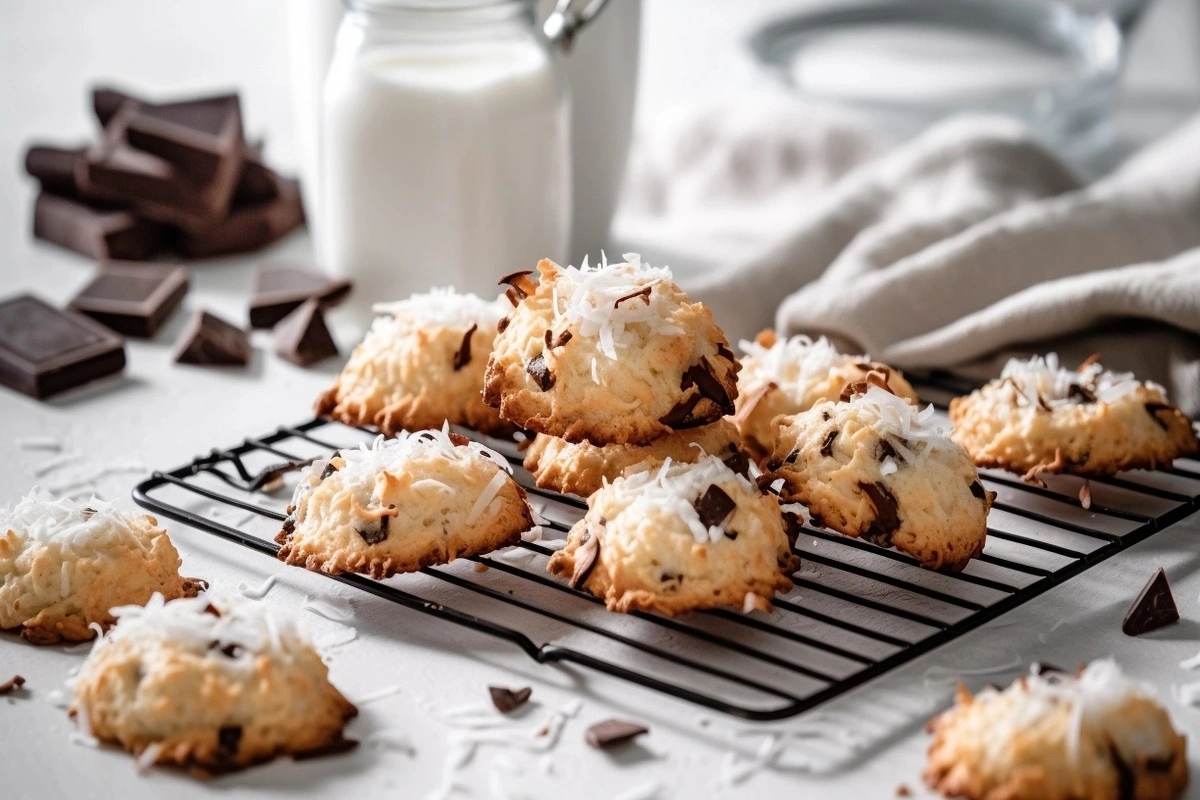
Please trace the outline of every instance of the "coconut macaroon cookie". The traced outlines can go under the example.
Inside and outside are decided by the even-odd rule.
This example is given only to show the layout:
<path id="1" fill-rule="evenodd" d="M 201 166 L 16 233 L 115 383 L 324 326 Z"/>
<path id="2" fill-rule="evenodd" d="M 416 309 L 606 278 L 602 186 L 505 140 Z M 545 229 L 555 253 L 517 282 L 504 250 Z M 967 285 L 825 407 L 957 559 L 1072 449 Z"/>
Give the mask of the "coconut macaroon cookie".
<path id="1" fill-rule="evenodd" d="M 563 268 L 546 259 L 537 264 L 540 282 L 535 284 L 527 271 L 505 277 L 514 309 L 502 322 L 485 378 L 484 400 L 514 425 L 577 442 L 642 445 L 670 432 L 709 424 L 734 411 L 738 363 L 706 306 L 693 301 L 674 283 L 669 269 L 644 266 L 636 255 L 627 255 L 628 262 Z"/>
<path id="2" fill-rule="evenodd" d="M 601 488 L 604 482 L 614 480 L 630 467 L 642 464 L 657 466 L 669 459 L 676 463 L 693 463 L 708 455 L 718 455 L 724 458 L 738 452 L 738 437 L 736 428 L 727 418 L 701 427 L 671 433 L 656 439 L 646 445 L 619 444 L 599 446 L 584 442 L 573 443 L 543 434 L 537 434 L 526 451 L 524 465 L 533 475 L 539 487 L 586 497 Z"/>
<path id="3" fill-rule="evenodd" d="M 1186 415 L 1169 404 L 1163 386 L 1138 380 L 1130 373 L 1116 373 L 1105 370 L 1092 358 L 1073 371 L 1060 367 L 1055 353 L 1023 360 L 1010 359 L 1000 377 L 967 396 L 954 399 L 949 406 L 956 441 L 964 446 L 979 466 L 1004 468 L 1035 480 L 1042 473 L 1068 473 L 1086 476 L 1110 475 L 1121 470 L 1169 466 L 1172 459 L 1197 453 L 1197 438 Z"/>
<path id="4" fill-rule="evenodd" d="M 1113 660 L 1094 661 L 1076 675 L 1037 668 L 1005 689 L 988 688 L 974 696 L 960 686 L 955 705 L 929 723 L 934 736 L 925 773 L 925 782 L 944 795 L 979 800 L 1010 800 L 1015 798 L 1117 800 L 1170 800 L 1183 796 L 1189 778 L 1185 738 L 1174 730 L 1167 712 L 1140 687 L 1123 677 Z"/>
<path id="5" fill-rule="evenodd" d="M 691 464 L 666 463 L 618 478 L 589 497 L 587 514 L 570 531 L 567 545 L 549 560 L 548 571 L 603 599 L 610 610 L 621 612 L 640 610 L 674 615 L 695 609 L 730 606 L 768 611 L 774 594 L 792 589 L 791 575 L 800 565 L 794 556 L 777 499 L 760 491 L 753 482 L 717 457 L 710 456 Z"/>
<path id="6" fill-rule="evenodd" d="M 512 479 L 509 466 L 501 455 L 451 432 L 447 428 L 400 434 L 394 439 L 377 438 L 371 446 L 343 450 L 329 460 L 317 460 L 302 474 L 282 530 L 275 540 L 282 545 L 277 557 L 288 563 L 327 573 L 358 572 L 381 578 L 516 544 L 534 524 L 524 490 Z"/>
<path id="7" fill-rule="evenodd" d="M 136 755 L 140 766 L 167 764 L 189 768 L 202 775 L 239 769 L 285 754 L 304 756 L 344 750 L 355 744 L 342 738 L 345 724 L 358 711 L 328 680 L 325 663 L 287 617 L 271 615 L 263 604 L 243 600 L 238 602 L 202 597 L 165 602 L 158 594 L 145 607 L 131 606 L 114 609 L 119 623 L 97 643 L 77 674 L 73 712 L 82 732 L 105 742 L 115 743 Z"/>
<path id="8" fill-rule="evenodd" d="M 514 429 L 482 401 L 483 376 L 503 310 L 499 302 L 484 300 L 473 294 L 460 294 L 451 289 L 438 289 L 397 302 L 375 305 L 374 310 L 379 314 L 364 340 L 356 348 L 334 384 L 316 401 L 316 412 L 351 425 L 373 425 L 389 436 L 401 431 L 440 427 L 444 421 L 496 435 L 509 435 Z"/>
<path id="9" fill-rule="evenodd" d="M 864 355 L 843 355 L 824 337 L 815 340 L 803 335 L 780 338 L 770 329 L 761 332 L 753 342 L 743 341 L 738 344 L 746 355 L 741 359 L 742 369 L 738 376 L 739 392 L 735 421 L 745 444 L 759 456 L 771 450 L 775 436 L 774 418 L 782 414 L 795 414 L 807 410 L 820 400 L 838 400 L 848 397 L 847 388 L 871 379 L 894 394 L 913 403 L 917 402 L 917 394 L 901 373 Z"/>
<path id="10" fill-rule="evenodd" d="M 766 480 L 777 482 L 782 499 L 804 504 L 821 523 L 835 531 L 905 552 L 928 568 L 961 569 L 984 548 L 987 514 L 994 496 L 983 489 L 976 468 L 965 450 L 932 423 L 933 406 L 923 410 L 873 384 L 847 402 L 820 401 L 808 411 L 782 418 L 774 447 L 768 462 Z"/>
<path id="11" fill-rule="evenodd" d="M 94 624 L 106 629 L 114 620 L 109 610 L 115 606 L 145 603 L 156 592 L 173 599 L 197 594 L 202 582 L 180 576 L 181 558 L 167 535 L 151 515 L 127 515 L 109 504 L 94 499 L 86 503 L 67 499 L 57 499 L 35 490 L 9 509 L 0 510 L 0 629 L 19 629 L 23 638 L 35 644 L 90 640 L 95 636 Z"/>

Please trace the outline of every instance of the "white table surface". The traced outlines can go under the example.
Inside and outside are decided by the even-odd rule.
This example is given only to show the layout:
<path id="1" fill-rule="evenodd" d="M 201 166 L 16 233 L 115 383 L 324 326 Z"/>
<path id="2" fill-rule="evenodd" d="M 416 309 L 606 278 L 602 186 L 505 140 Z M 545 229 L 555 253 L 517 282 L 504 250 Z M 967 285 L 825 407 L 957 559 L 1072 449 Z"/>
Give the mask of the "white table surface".
<path id="1" fill-rule="evenodd" d="M 409 737 L 414 753 L 363 747 L 347 756 L 298 764 L 286 760 L 206 783 L 160 769 L 137 775 L 126 753 L 71 744 L 72 724 L 50 698 L 86 654 L 87 646 L 35 648 L 12 637 L 0 637 L 0 680 L 16 672 L 28 678 L 27 693 L 0 700 L 0 797 L 270 797 L 277 796 L 425 797 L 442 784 L 451 729 L 437 719 L 437 709 L 486 703 L 487 684 L 532 685 L 537 706 L 513 725 L 528 731 L 573 697 L 584 701 L 548 758 L 488 745 L 453 775 L 461 796 L 608 798 L 657 783 L 660 797 L 889 797 L 902 782 L 920 796 L 926 718 L 949 701 L 952 682 L 931 677 L 998 666 L 998 673 L 968 677 L 968 683 L 1005 682 L 1037 659 L 1068 665 L 1111 654 L 1134 676 L 1155 685 L 1179 727 L 1190 732 L 1189 761 L 1200 771 L 1200 709 L 1183 707 L 1172 698 L 1172 686 L 1200 678 L 1177 667 L 1200 646 L 1200 518 L 1192 517 L 1005 616 L 822 709 L 822 715 L 848 721 L 869 744 L 847 760 L 821 755 L 824 742 L 790 748 L 777 764 L 732 787 L 722 783 L 722 764 L 734 753 L 751 758 L 767 730 L 801 730 L 807 719 L 755 727 L 622 683 L 578 671 L 536 665 L 508 646 L 370 597 L 172 523 L 169 529 L 184 558 L 185 574 L 206 577 L 224 591 L 280 574 L 264 602 L 299 613 L 320 640 L 346 637 L 346 629 L 298 608 L 308 594 L 352 603 L 356 639 L 330 651 L 331 678 L 353 701 L 393 686 L 400 692 L 367 704 L 348 730 L 357 739 L 386 728 Z M 66 302 L 91 272 L 86 260 L 30 239 L 32 187 L 19 170 L 24 147 L 33 138 L 81 140 L 92 131 L 85 86 L 104 75 L 153 93 L 238 85 L 251 131 L 266 133 L 274 160 L 287 163 L 291 152 L 281 0 L 89 3 L 60 0 L 15 0 L 0 6 L 0 164 L 8 165 L 0 181 L 0 295 L 30 289 L 54 302 Z M 244 370 L 175 366 L 169 356 L 186 314 L 180 313 L 151 341 L 129 341 L 126 374 L 42 403 L 0 390 L 0 503 L 11 503 L 36 482 L 34 472 L 54 455 L 18 448 L 19 436 L 54 436 L 79 458 L 39 480 L 45 487 L 67 485 L 107 467 L 167 468 L 212 448 L 307 417 L 313 396 L 328 383 L 337 363 L 304 371 L 272 356 L 268 335 L 255 334 L 255 360 Z M 1151 135 L 1196 106 L 1195 4 L 1168 2 L 1148 20 L 1156 42 L 1134 60 L 1131 137 Z M 704 16 L 677 0 L 649 0 L 646 41 L 652 52 L 670 52 L 669 64 L 648 57 L 639 114 L 663 100 L 687 97 L 686 50 L 672 26 L 689 17 L 695 52 L 717 53 L 705 66 L 735 58 L 737 26 L 776 3 L 746 3 L 735 12 L 708 1 Z M 241 319 L 256 255 L 198 264 L 186 305 Z M 1185 620 L 1170 628 L 1135 640 L 1118 631 L 1125 609 L 1156 567 L 1166 567 Z M 585 726 L 613 714 L 645 721 L 652 731 L 618 756 L 595 751 L 581 741 Z M 98 493 L 126 504 L 138 472 L 115 471 L 94 480 Z M 264 254 L 306 256 L 308 239 L 300 233 Z M 714 69 L 713 82 L 741 80 Z M 1188 796 L 1200 796 L 1199 779 Z"/>

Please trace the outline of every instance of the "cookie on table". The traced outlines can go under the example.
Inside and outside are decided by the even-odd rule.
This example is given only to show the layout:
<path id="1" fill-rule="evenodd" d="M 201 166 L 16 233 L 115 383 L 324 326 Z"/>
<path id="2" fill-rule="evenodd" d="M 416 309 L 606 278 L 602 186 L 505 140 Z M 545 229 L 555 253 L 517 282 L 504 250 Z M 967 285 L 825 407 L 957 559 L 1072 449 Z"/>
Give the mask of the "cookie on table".
<path id="1" fill-rule="evenodd" d="M 1060 367 L 1055 353 L 1023 360 L 1013 358 L 1005 366 L 1000 377 L 965 397 L 955 398 L 949 406 L 955 440 L 965 447 L 979 466 L 1004 468 L 1035 480 L 1041 473 L 1068 473 L 1085 476 L 1104 476 L 1128 469 L 1152 469 L 1169 466 L 1174 458 L 1197 454 L 1197 439 L 1187 415 L 1169 404 L 1163 386 L 1137 380 L 1132 373 L 1115 373 L 1105 369 L 1092 357 L 1074 371 Z"/>
<path id="2" fill-rule="evenodd" d="M 925 782 L 943 795 L 974 800 L 1013 800 L 1017 798 L 1117 800 L 1171 800 L 1182 796 L 1189 780 L 1185 738 L 1174 730 L 1166 710 L 1138 686 L 1125 678 L 1111 659 L 1089 663 L 1077 676 L 1055 671 L 1033 671 L 1005 689 L 988 688 L 973 696 L 960 686 L 955 705 L 931 721 L 929 727 L 934 736 L 925 772 Z"/>
<path id="3" fill-rule="evenodd" d="M 534 524 L 524 490 L 512 479 L 509 466 L 501 455 L 446 429 L 401 433 L 395 438 L 378 437 L 370 447 L 342 450 L 330 460 L 317 460 L 302 474 L 277 542 L 282 545 L 277 557 L 287 563 L 326 573 L 358 572 L 381 578 L 514 545 Z"/>
<path id="4" fill-rule="evenodd" d="M 672 616 L 691 610 L 723 606 L 769 611 L 774 594 L 792 589 L 791 575 L 799 567 L 777 499 L 760 491 L 753 482 L 714 455 L 695 463 L 677 464 L 670 462 L 625 474 L 591 495 L 587 514 L 570 530 L 567 545 L 551 557 L 547 570 L 604 600 L 610 611 L 655 611 Z"/>
<path id="5" fill-rule="evenodd" d="M 431 293 L 414 295 L 406 300 L 374 306 L 379 315 L 365 338 L 355 349 L 334 384 L 316 401 L 315 412 L 350 425 L 372 425 L 388 436 L 404 430 L 439 428 L 446 421 L 498 436 L 510 435 L 515 429 L 482 401 L 483 376 L 504 308 L 497 302 L 484 300 L 472 294 L 460 294 L 451 289 L 434 289 Z"/>
<path id="6" fill-rule="evenodd" d="M 643 445 L 622 444 L 599 446 L 584 442 L 572 443 L 559 438 L 537 433 L 525 454 L 524 466 L 533 474 L 538 487 L 586 497 L 621 475 L 627 468 L 644 463 L 650 466 L 657 466 L 669 458 L 676 463 L 692 463 L 708 455 L 717 455 L 724 458 L 738 453 L 738 437 L 736 428 L 727 418 L 705 426 L 671 433 Z"/>
<path id="7" fill-rule="evenodd" d="M 109 609 L 115 606 L 146 603 L 156 591 L 170 598 L 194 596 L 203 582 L 179 576 L 181 562 L 178 552 L 155 518 L 147 515 L 129 515 L 104 502 L 57 499 L 36 489 L 9 509 L 0 510 L 0 629 L 19 629 L 23 638 L 35 644 L 91 640 L 95 635 L 94 624 L 106 629 L 114 621 Z"/>
<path id="8" fill-rule="evenodd" d="M 985 491 L 968 453 L 932 422 L 933 408 L 921 409 L 875 385 L 845 402 L 820 401 L 806 412 L 780 419 L 777 438 L 763 479 L 777 486 L 784 501 L 803 503 L 822 524 L 843 534 L 901 550 L 928 568 L 960 570 L 984 549 L 986 518 L 994 495 Z"/>
<path id="9" fill-rule="evenodd" d="M 120 621 L 96 645 L 80 669 L 75 686 L 74 714 L 80 730 L 104 742 L 114 743 L 135 754 L 140 765 L 164 764 L 185 767 L 201 775 L 236 770 L 283 755 L 308 756 L 348 749 L 354 743 L 343 739 L 344 726 L 358 711 L 329 681 L 323 660 L 287 617 L 272 615 L 263 604 L 243 600 L 238 602 L 202 597 L 165 602 L 158 594 L 145 607 L 131 606 L 115 609 Z"/>
<path id="10" fill-rule="evenodd" d="M 709 424 L 734 411 L 738 363 L 706 306 L 692 300 L 674 283 L 669 269 L 645 266 L 635 255 L 626 255 L 629 262 L 565 268 L 545 259 L 538 264 L 539 282 L 535 284 L 527 271 L 505 278 L 514 308 L 503 321 L 485 377 L 484 398 L 504 419 L 519 427 L 576 442 L 643 445 L 671 432 Z"/>
<path id="11" fill-rule="evenodd" d="M 870 379 L 887 388 L 894 394 L 913 403 L 918 399 L 914 390 L 900 372 L 882 363 L 871 361 L 868 356 L 842 354 L 824 337 L 815 340 L 803 335 L 780 338 L 770 329 L 761 332 L 753 342 L 743 341 L 739 345 L 745 354 L 741 359 L 742 369 L 738 377 L 739 395 L 736 401 L 737 411 L 734 419 L 747 447 L 759 456 L 771 450 L 775 437 L 774 418 L 782 414 L 795 414 L 807 410 L 820 400 L 841 400 L 849 387 Z"/>

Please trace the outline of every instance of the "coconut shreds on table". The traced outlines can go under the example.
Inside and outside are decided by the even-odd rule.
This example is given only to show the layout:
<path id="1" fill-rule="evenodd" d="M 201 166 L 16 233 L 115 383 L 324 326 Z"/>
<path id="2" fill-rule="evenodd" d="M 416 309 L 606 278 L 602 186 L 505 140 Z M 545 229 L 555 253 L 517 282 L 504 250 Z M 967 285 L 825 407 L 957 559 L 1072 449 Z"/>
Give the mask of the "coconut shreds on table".
<path id="1" fill-rule="evenodd" d="M 651 332 L 662 335 L 681 335 L 686 331 L 669 321 L 669 306 L 672 302 L 660 288 L 673 286 L 673 278 L 670 268 L 645 265 L 637 254 L 625 254 L 626 262 L 589 266 L 586 256 L 579 267 L 560 267 L 551 292 L 556 331 L 568 327 L 579 335 L 598 338 L 600 351 L 611 360 L 618 360 L 617 348 L 628 346 L 635 341 L 626 329 L 632 325 L 645 324 Z M 648 294 L 638 294 L 647 287 L 652 290 Z"/>
<path id="2" fill-rule="evenodd" d="M 769 381 L 774 383 L 789 395 L 798 396 L 814 383 L 823 379 L 834 369 L 849 363 L 868 361 L 870 356 L 841 354 L 823 335 L 815 341 L 804 334 L 777 339 L 775 343 L 768 347 L 753 341 L 741 340 L 738 347 L 750 358 L 743 361 L 743 373 L 738 379 L 748 387 Z"/>
<path id="3" fill-rule="evenodd" d="M 1097 362 L 1088 363 L 1080 370 L 1061 368 L 1056 352 L 1042 356 L 1034 356 L 1026 360 L 1014 358 L 1008 361 L 1002 371 L 1000 382 L 1025 399 L 1027 407 L 1039 407 L 1043 402 L 1052 408 L 1072 404 L 1080 393 L 1081 388 L 1102 402 L 1113 402 L 1143 387 L 1157 392 L 1165 398 L 1165 389 L 1157 383 L 1138 381 L 1132 373 L 1119 373 L 1106 370 Z"/>
<path id="4" fill-rule="evenodd" d="M 475 324 L 482 330 L 494 330 L 498 322 L 505 312 L 499 299 L 486 300 L 472 293 L 457 293 L 453 287 L 437 287 L 427 293 L 415 294 L 404 300 L 373 304 L 372 312 L 380 316 L 375 322 L 382 329 L 390 329 L 395 319 L 401 324 L 410 323 L 422 326 L 460 327 L 465 329 Z"/>

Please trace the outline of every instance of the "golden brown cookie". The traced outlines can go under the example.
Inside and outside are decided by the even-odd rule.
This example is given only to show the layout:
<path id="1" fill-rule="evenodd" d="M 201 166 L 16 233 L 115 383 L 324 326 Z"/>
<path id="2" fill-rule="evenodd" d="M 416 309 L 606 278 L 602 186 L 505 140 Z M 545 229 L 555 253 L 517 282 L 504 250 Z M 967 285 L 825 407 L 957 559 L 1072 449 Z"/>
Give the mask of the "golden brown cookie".
<path id="1" fill-rule="evenodd" d="M 868 356 L 842 354 L 823 336 L 815 341 L 802 335 L 781 339 L 770 329 L 761 332 L 753 342 L 743 341 L 739 345 L 745 354 L 741 359 L 742 369 L 738 377 L 739 391 L 735 421 L 745 444 L 757 458 L 771 451 L 775 436 L 773 421 L 777 416 L 805 411 L 821 400 L 841 400 L 848 387 L 871 379 L 887 387 L 892 393 L 913 403 L 917 402 L 917 394 L 900 372 L 882 363 L 871 361 Z"/>
<path id="2" fill-rule="evenodd" d="M 709 424 L 734 411 L 738 363 L 705 305 L 691 301 L 673 281 L 669 269 L 644 266 L 631 254 L 628 263 L 563 268 L 545 259 L 537 265 L 541 281 L 535 285 L 528 272 L 508 276 L 509 296 L 515 307 L 502 324 L 485 377 L 484 401 L 500 410 L 501 417 L 520 427 L 575 442 L 643 445 L 671 432 Z"/>
<path id="3" fill-rule="evenodd" d="M 929 786 L 947 796 L 979 800 L 1016 800 L 1027 797 L 1042 800 L 1172 800 L 1183 796 L 1189 779 L 1185 738 L 1174 730 L 1166 710 L 1139 687 L 1123 677 L 1117 665 L 1109 659 L 1092 662 L 1076 676 L 1054 671 L 1035 671 L 1002 690 L 988 688 L 974 696 L 960 686 L 955 705 L 929 723 L 933 738 L 924 777 Z"/>
<path id="4" fill-rule="evenodd" d="M 109 504 L 94 499 L 87 503 L 53 497 L 35 490 L 9 509 L 0 512 L 0 629 L 20 629 L 22 637 L 35 644 L 90 640 L 96 636 L 92 624 L 105 628 L 113 623 L 110 607 L 145 603 L 156 591 L 170 598 L 195 596 L 202 582 L 179 576 L 181 559 L 166 533 L 150 515 L 127 515 Z"/>
<path id="5" fill-rule="evenodd" d="M 534 523 L 524 490 L 512 479 L 506 459 L 486 447 L 449 432 L 448 428 L 401 434 L 391 440 L 379 436 L 371 447 L 341 450 L 333 459 L 316 461 L 302 475 L 278 541 L 282 545 L 277 557 L 288 563 L 331 574 L 358 572 L 381 578 L 514 545 Z"/>
<path id="6" fill-rule="evenodd" d="M 414 295 L 405 301 L 376 305 L 379 316 L 334 383 L 316 402 L 315 412 L 350 425 L 373 425 L 388 436 L 403 430 L 439 429 L 445 421 L 498 436 L 510 435 L 515 429 L 482 401 L 483 376 L 503 310 L 498 302 L 485 301 L 472 294 L 460 294 L 451 289 L 434 289 L 431 293 Z"/>
<path id="7" fill-rule="evenodd" d="M 1041 473 L 1067 473 L 1085 476 L 1104 476 L 1128 469 L 1151 469 L 1170 466 L 1172 459 L 1196 454 L 1199 446 L 1189 418 L 1168 403 L 1163 386 L 1136 380 L 1132 374 L 1106 371 L 1091 358 L 1076 370 L 1060 369 L 1056 353 L 1024 360 L 1012 359 L 1005 366 L 1000 377 L 965 397 L 955 398 L 949 406 L 955 440 L 962 444 L 979 466 L 1004 468 L 1035 480 Z"/>
<path id="8" fill-rule="evenodd" d="M 874 385 L 848 402 L 820 401 L 807 412 L 779 419 L 779 432 L 763 479 L 778 486 L 782 499 L 804 504 L 822 524 L 845 535 L 863 538 L 884 547 L 894 547 L 916 558 L 924 567 L 960 570 L 984 549 L 986 518 L 993 496 L 984 490 L 970 456 L 943 431 L 932 424 L 933 407 L 922 410 Z"/>
<path id="9" fill-rule="evenodd" d="M 548 571 L 603 599 L 610 610 L 621 612 L 639 610 L 674 615 L 697 609 L 726 606 L 769 611 L 774 594 L 792 589 L 791 575 L 800 565 L 792 551 L 778 501 L 714 455 L 695 463 L 678 465 L 670 462 L 625 474 L 591 495 L 587 514 L 570 531 L 567 545 L 549 560 Z"/>
<path id="10" fill-rule="evenodd" d="M 271 614 L 263 604 L 242 600 L 238 602 L 202 597 L 165 602 L 158 594 L 144 607 L 129 606 L 118 609 L 119 623 L 99 641 L 82 666 L 75 685 L 74 715 L 81 732 L 118 745 L 137 755 L 139 765 L 165 764 L 189 768 L 201 776 L 240 769 L 287 753 L 299 757 L 349 749 L 354 743 L 343 739 L 344 726 L 358 711 L 328 680 L 326 666 L 288 618 Z"/>
<path id="11" fill-rule="evenodd" d="M 611 482 L 630 467 L 644 463 L 655 467 L 669 458 L 676 463 L 692 463 L 708 455 L 730 456 L 737 452 L 737 429 L 725 418 L 709 425 L 668 434 L 645 445 L 614 445 L 598 446 L 585 442 L 573 443 L 543 434 L 537 434 L 526 451 L 524 465 L 534 476 L 539 487 L 586 497 L 599 489 L 605 481 Z"/>

